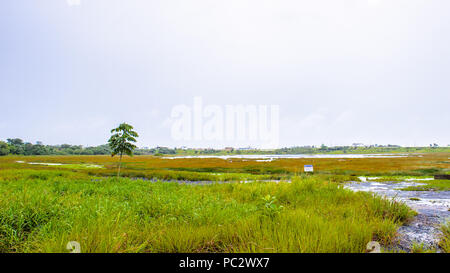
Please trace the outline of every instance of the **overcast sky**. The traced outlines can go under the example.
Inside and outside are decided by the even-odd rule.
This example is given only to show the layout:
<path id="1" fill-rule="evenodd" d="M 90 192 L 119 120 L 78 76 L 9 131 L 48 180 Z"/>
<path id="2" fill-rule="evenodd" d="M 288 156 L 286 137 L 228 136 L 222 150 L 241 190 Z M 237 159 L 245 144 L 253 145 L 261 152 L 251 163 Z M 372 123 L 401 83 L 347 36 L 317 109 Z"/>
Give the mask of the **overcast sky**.
<path id="1" fill-rule="evenodd" d="M 245 104 L 260 105 L 280 105 L 280 146 L 309 145 L 343 145 L 358 142 L 373 144 L 427 145 L 431 143 L 450 144 L 450 1 L 446 0 L 199 0 L 78 0 L 47 0 L 43 1 L 3 0 L 0 4 L 0 139 L 18 137 L 31 142 L 41 141 L 47 144 L 69 144 L 96 145 L 106 143 L 111 128 L 123 121 L 131 123 L 141 135 L 138 146 L 162 146 L 219 147 L 240 145 L 235 143 L 213 141 L 204 143 L 174 140 L 171 136 L 170 118 L 173 107 L 180 104 L 193 105 L 194 97 L 201 96 L 204 104 L 229 105 Z"/>

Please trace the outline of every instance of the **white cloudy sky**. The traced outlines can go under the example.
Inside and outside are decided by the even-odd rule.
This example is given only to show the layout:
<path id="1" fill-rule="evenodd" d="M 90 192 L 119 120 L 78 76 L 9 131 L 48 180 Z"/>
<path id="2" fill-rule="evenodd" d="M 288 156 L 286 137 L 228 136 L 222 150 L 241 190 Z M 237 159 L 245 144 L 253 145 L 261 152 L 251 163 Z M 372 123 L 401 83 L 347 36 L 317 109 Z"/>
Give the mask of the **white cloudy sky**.
<path id="1" fill-rule="evenodd" d="M 191 105 L 195 96 L 201 96 L 205 104 L 229 104 L 280 105 L 280 146 L 316 144 L 339 145 L 359 142 L 374 144 L 426 145 L 430 143 L 450 144 L 450 1 L 446 0 L 207 0 L 79 0 L 50 0 L 42 1 L 6 0 L 0 2 L 0 85 L 1 95 L 0 120 L 0 139 L 19 137 L 30 142 L 41 141 L 48 144 L 71 144 L 94 145 L 105 143 L 113 126 L 123 121 L 133 124 L 141 136 L 138 146 L 203 146 L 220 147 L 239 144 L 219 142 L 180 142 L 172 139 L 169 120 L 172 107 L 181 104 Z"/>

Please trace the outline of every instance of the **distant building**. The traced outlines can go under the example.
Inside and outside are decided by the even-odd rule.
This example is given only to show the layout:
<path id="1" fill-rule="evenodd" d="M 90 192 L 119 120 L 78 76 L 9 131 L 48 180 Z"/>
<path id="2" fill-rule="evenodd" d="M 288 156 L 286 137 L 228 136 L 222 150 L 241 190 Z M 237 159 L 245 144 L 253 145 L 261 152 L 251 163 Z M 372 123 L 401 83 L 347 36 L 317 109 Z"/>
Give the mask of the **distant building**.
<path id="1" fill-rule="evenodd" d="M 232 147 L 225 147 L 224 150 L 228 152 L 230 152 L 234 151 L 234 148 Z"/>

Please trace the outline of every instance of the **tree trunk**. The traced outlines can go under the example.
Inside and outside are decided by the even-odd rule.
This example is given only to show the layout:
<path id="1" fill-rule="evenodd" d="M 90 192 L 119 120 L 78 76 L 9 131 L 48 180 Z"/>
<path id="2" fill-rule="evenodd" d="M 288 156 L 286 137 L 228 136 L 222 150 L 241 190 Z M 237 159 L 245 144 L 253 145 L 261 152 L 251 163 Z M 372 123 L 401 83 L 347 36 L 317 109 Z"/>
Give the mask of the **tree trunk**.
<path id="1" fill-rule="evenodd" d="M 121 177 L 120 176 L 121 163 L 122 159 L 122 152 L 120 155 L 119 165 L 118 169 L 117 178 Z"/>

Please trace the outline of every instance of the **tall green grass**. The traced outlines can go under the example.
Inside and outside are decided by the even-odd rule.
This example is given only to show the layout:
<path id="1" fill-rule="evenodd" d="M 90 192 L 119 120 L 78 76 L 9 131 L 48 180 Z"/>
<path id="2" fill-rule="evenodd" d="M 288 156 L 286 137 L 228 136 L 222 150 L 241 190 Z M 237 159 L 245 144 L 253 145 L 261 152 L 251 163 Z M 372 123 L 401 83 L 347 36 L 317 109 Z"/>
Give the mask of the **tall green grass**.
<path id="1" fill-rule="evenodd" d="M 447 223 L 443 224 L 441 227 L 442 234 L 441 239 L 439 243 L 439 245 L 444 252 L 449 253 L 450 253 L 450 221 L 447 221 Z"/>
<path id="2" fill-rule="evenodd" d="M 271 183 L 267 182 L 194 185 L 137 180 L 91 177 L 85 174 L 62 171 L 22 170 L 18 171 L 1 171 L 0 176 L 0 252 L 67 252 L 66 245 L 68 241 L 79 241 L 82 252 L 364 252 L 366 244 L 373 239 L 389 245 L 395 237 L 397 227 L 411 216 L 412 212 L 404 205 L 364 193 L 355 193 L 344 189 L 327 177 L 306 176 L 294 178 L 292 183 Z"/>

